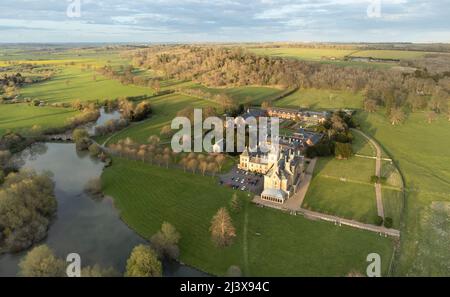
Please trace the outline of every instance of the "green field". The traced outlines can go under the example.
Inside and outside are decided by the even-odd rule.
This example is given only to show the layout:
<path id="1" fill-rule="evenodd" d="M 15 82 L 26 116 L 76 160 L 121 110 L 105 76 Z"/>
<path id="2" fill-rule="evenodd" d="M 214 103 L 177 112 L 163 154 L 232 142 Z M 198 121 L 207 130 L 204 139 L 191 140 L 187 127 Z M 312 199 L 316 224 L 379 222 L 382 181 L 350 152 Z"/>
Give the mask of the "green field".
<path id="1" fill-rule="evenodd" d="M 44 129 L 64 126 L 68 118 L 72 117 L 78 113 L 71 109 L 47 107 L 36 107 L 25 104 L 0 104 L 0 135 L 2 135 L 9 130 L 21 132 L 26 135 L 33 126 L 37 125 Z"/>
<path id="2" fill-rule="evenodd" d="M 258 55 L 289 58 L 307 61 L 319 62 L 325 64 L 332 64 L 338 66 L 366 67 L 389 68 L 393 66 L 392 63 L 383 63 L 381 62 L 371 63 L 355 61 L 346 61 L 343 59 L 347 56 L 356 55 L 355 53 L 361 53 L 355 49 L 343 49 L 321 48 L 302 48 L 280 47 L 275 47 L 273 48 L 249 48 L 250 51 Z M 375 51 L 374 56 L 379 52 L 380 57 L 381 56 L 389 51 Z M 407 56 L 401 51 L 392 51 L 396 53 L 395 57 L 399 55 Z"/>
<path id="3" fill-rule="evenodd" d="M 282 48 L 251 48 L 250 50 L 255 53 L 260 55 L 264 55 L 284 57 L 296 58 L 304 60 L 315 61 L 319 61 L 323 60 L 323 57 L 333 57 L 337 59 L 342 59 L 346 56 L 351 54 L 355 50 L 338 49 L 316 48 L 289 48 L 286 47 Z"/>
<path id="4" fill-rule="evenodd" d="M 265 101 L 269 101 L 276 96 L 282 93 L 285 90 L 274 88 L 269 87 L 253 86 L 240 87 L 220 88 L 208 88 L 198 84 L 190 87 L 194 89 L 199 89 L 208 92 L 212 94 L 224 94 L 228 95 L 238 103 L 241 104 L 246 104 L 259 105 Z"/>
<path id="5" fill-rule="evenodd" d="M 375 137 L 394 158 L 405 178 L 407 193 L 403 220 L 400 256 L 396 263 L 396 275 L 420 275 L 427 276 L 431 270 L 435 275 L 448 275 L 450 271 L 448 266 L 435 265 L 436 261 L 443 263 L 450 263 L 450 251 L 448 247 L 448 234 L 436 232 L 433 233 L 434 239 L 429 241 L 429 230 L 439 228 L 438 221 L 433 219 L 433 210 L 432 205 L 438 201 L 450 203 L 450 156 L 448 152 L 450 145 L 450 123 L 443 116 L 431 124 L 426 123 L 426 117 L 421 113 L 410 114 L 405 123 L 396 127 L 389 124 L 381 110 L 380 113 L 371 114 L 361 113 L 357 115 L 362 125 L 363 130 Z M 425 248 L 430 252 L 424 253 Z"/>
<path id="6" fill-rule="evenodd" d="M 350 92 L 333 90 L 304 89 L 302 89 L 274 103 L 276 107 L 296 108 L 303 107 L 301 108 L 318 109 L 335 109 L 344 108 L 357 109 L 361 108 L 363 99 L 362 94 L 354 94 Z"/>
<path id="7" fill-rule="evenodd" d="M 149 88 L 140 87 L 132 85 L 123 85 L 118 81 L 105 78 L 91 70 L 85 71 L 77 67 L 64 67 L 60 73 L 58 73 L 49 81 L 24 87 L 20 91 L 21 97 L 37 99 L 46 101 L 50 103 L 63 102 L 70 102 L 79 99 L 83 101 L 89 101 L 110 99 L 114 99 L 127 96 L 132 96 L 149 95 L 153 94 L 153 90 Z M 96 76 L 96 81 L 93 80 L 94 73 Z"/>
<path id="8" fill-rule="evenodd" d="M 369 142 L 365 137 L 358 133 L 352 133 L 353 135 L 353 140 L 352 144 L 354 153 L 359 155 L 375 157 L 376 156 L 376 152 L 372 145 Z"/>
<path id="9" fill-rule="evenodd" d="M 375 160 L 355 157 L 345 160 L 339 160 L 331 158 L 319 158 L 314 172 L 314 176 L 307 193 L 306 197 L 302 206 L 308 209 L 345 218 L 367 223 L 373 223 L 377 214 L 375 192 L 374 186 L 370 181 L 370 177 L 375 173 Z"/>
<path id="10" fill-rule="evenodd" d="M 356 51 L 351 54 L 351 56 L 360 57 L 369 57 L 381 59 L 414 59 L 423 57 L 428 52 L 416 51 L 393 50 L 364 50 L 360 51 Z"/>
<path id="11" fill-rule="evenodd" d="M 211 218 L 218 208 L 227 205 L 234 191 L 219 186 L 216 179 L 184 173 L 180 170 L 166 169 L 133 161 L 127 161 L 115 158 L 113 166 L 105 170 L 102 177 L 105 194 L 112 196 L 123 220 L 141 235 L 148 238 L 159 229 L 163 221 L 168 221 L 180 231 L 182 237 L 180 244 L 182 262 L 216 275 L 223 275 L 230 265 L 239 265 L 245 275 L 258 276 L 343 276 L 352 271 L 364 273 L 367 266 L 366 257 L 369 253 L 376 252 L 382 256 L 383 274 L 386 275 L 392 252 L 392 244 L 391 239 L 378 236 L 377 234 L 344 227 L 338 227 L 326 222 L 309 221 L 301 217 L 296 217 L 274 210 L 258 208 L 247 201 L 242 212 L 232 217 L 237 231 L 237 238 L 232 246 L 224 249 L 217 248 L 212 244 L 208 230 Z"/>
<path id="12" fill-rule="evenodd" d="M 152 135 L 159 135 L 162 128 L 166 125 L 170 124 L 172 120 L 176 117 L 177 112 L 187 107 L 198 107 L 198 108 L 210 106 L 215 106 L 215 104 L 209 101 L 184 95 L 176 94 L 166 95 L 152 98 L 150 101 L 154 115 L 152 115 L 150 119 L 132 126 L 116 134 L 108 143 L 113 143 L 123 138 L 129 137 L 138 142 L 144 143 Z"/>

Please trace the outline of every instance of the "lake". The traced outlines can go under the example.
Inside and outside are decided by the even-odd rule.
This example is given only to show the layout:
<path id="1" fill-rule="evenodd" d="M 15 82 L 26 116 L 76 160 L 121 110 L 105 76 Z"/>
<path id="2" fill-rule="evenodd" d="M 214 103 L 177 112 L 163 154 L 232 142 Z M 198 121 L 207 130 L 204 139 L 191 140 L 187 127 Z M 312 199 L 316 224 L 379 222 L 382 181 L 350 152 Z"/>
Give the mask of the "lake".
<path id="1" fill-rule="evenodd" d="M 50 171 L 55 184 L 55 192 L 58 202 L 57 215 L 50 227 L 47 238 L 41 243 L 48 245 L 59 256 L 64 258 L 70 253 L 77 253 L 81 256 L 82 266 L 98 264 L 104 267 L 112 267 L 121 272 L 125 270 L 126 262 L 134 246 L 147 242 L 128 227 L 120 218 L 118 212 L 114 207 L 111 199 L 95 200 L 84 193 L 84 187 L 89 180 L 101 176 L 104 164 L 84 153 L 77 152 L 74 144 L 60 143 L 40 143 L 26 149 L 20 156 L 24 163 L 23 167 L 31 168 L 39 172 Z M 18 263 L 26 252 L 16 254 L 7 254 L 0 257 L 0 276 L 16 276 L 18 271 Z M 164 276 L 208 276 L 202 272 L 175 262 L 165 262 L 163 266 Z"/>

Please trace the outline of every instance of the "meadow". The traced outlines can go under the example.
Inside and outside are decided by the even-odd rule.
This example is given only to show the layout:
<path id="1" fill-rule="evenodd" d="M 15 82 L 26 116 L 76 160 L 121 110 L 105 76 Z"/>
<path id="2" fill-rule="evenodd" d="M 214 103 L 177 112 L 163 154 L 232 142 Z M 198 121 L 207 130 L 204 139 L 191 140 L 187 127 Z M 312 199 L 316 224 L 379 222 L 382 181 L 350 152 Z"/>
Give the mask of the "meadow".
<path id="1" fill-rule="evenodd" d="M 217 88 L 210 88 L 197 84 L 190 86 L 190 88 L 195 89 L 199 89 L 207 92 L 214 95 L 221 94 L 225 94 L 229 96 L 236 102 L 239 104 L 262 105 L 260 104 L 265 101 L 269 101 L 278 95 L 282 94 L 285 90 L 271 87 L 253 86 L 239 87 Z"/>
<path id="2" fill-rule="evenodd" d="M 445 222 L 438 218 L 450 216 L 449 206 L 450 200 L 450 156 L 447 151 L 450 146 L 450 122 L 441 115 L 435 122 L 428 124 L 424 113 L 413 113 L 409 115 L 405 123 L 394 127 L 386 120 L 383 110 L 373 114 L 361 113 L 357 115 L 364 131 L 374 137 L 383 145 L 386 152 L 393 156 L 395 163 L 400 169 L 405 179 L 406 187 L 405 207 L 402 217 L 401 233 L 402 232 L 400 252 L 396 260 L 395 275 L 423 276 L 432 275 L 449 275 L 449 267 L 438 263 L 450 263 L 450 250 L 442 247 L 448 247 L 448 230 L 443 229 Z"/>
<path id="3" fill-rule="evenodd" d="M 250 51 L 258 55 L 288 58 L 322 63 L 327 64 L 331 64 L 344 67 L 348 66 L 357 67 L 365 67 L 388 68 L 392 67 L 394 64 L 378 62 L 371 63 L 355 61 L 348 61 L 344 60 L 345 57 L 355 55 L 360 52 L 356 49 L 344 49 L 322 48 L 302 48 L 280 47 L 276 47 L 272 48 L 249 48 Z M 392 51 L 396 53 L 395 57 L 402 55 L 402 51 Z M 379 51 L 383 53 L 387 51 Z M 379 54 L 381 57 L 382 53 Z"/>
<path id="4" fill-rule="evenodd" d="M 49 103 L 69 103 L 78 99 L 82 101 L 91 101 L 121 98 L 119 97 L 134 96 L 151 95 L 155 92 L 150 88 L 141 87 L 132 85 L 122 85 L 119 81 L 106 78 L 92 70 L 83 70 L 79 67 L 73 66 L 67 66 L 62 68 L 53 78 L 48 81 L 41 83 L 29 85 L 20 90 L 21 97 L 26 98 L 31 98 L 45 101 Z"/>
<path id="5" fill-rule="evenodd" d="M 353 52 L 350 56 L 361 57 L 370 57 L 380 59 L 400 59 L 398 60 L 407 59 L 414 59 L 423 57 L 428 52 L 418 51 L 414 51 L 394 50 L 360 50 L 362 51 L 357 51 Z"/>
<path id="6" fill-rule="evenodd" d="M 364 273 L 367 265 L 366 256 L 372 252 L 378 252 L 382 257 L 383 276 L 387 274 L 392 253 L 392 244 L 391 239 L 378 236 L 377 234 L 344 227 L 337 227 L 330 223 L 313 221 L 272 210 L 259 208 L 249 202 L 249 198 L 241 192 L 239 193 L 246 203 L 241 213 L 231 215 L 238 235 L 231 246 L 223 249 L 215 247 L 211 241 L 208 229 L 212 217 L 219 208 L 227 206 L 234 191 L 218 185 L 217 179 L 188 173 L 174 169 L 166 169 L 137 162 L 114 158 L 113 166 L 105 170 L 102 179 L 105 193 L 113 198 L 123 220 L 133 229 L 147 239 L 158 230 L 163 221 L 167 221 L 174 225 L 181 234 L 182 238 L 180 244 L 182 262 L 215 275 L 224 275 L 230 265 L 239 265 L 246 276 L 344 276 L 351 272 Z"/>
<path id="7" fill-rule="evenodd" d="M 67 119 L 76 115 L 78 113 L 72 109 L 45 107 L 40 107 L 30 106 L 26 104 L 0 104 L 0 136 L 4 134 L 8 131 L 13 131 L 20 132 L 26 135 L 30 133 L 30 128 L 36 125 L 43 129 L 48 128 L 62 127 L 67 123 Z"/>
<path id="8" fill-rule="evenodd" d="M 260 55 L 264 55 L 284 57 L 297 58 L 302 60 L 317 61 L 321 61 L 325 57 L 333 57 L 337 59 L 342 59 L 346 56 L 351 54 L 356 50 L 348 49 L 314 48 L 297 48 L 281 47 L 279 48 L 251 48 L 250 50 L 255 53 Z"/>
<path id="9" fill-rule="evenodd" d="M 200 108 L 210 106 L 217 106 L 212 102 L 201 99 L 179 94 L 171 94 L 167 95 L 150 98 L 153 114 L 149 119 L 144 121 L 145 122 L 138 123 L 122 131 L 115 134 L 107 143 L 114 143 L 123 138 L 129 137 L 135 141 L 142 143 L 145 143 L 150 135 L 159 135 L 162 128 L 166 125 L 170 125 L 171 121 L 176 117 L 177 112 L 187 107 L 195 107 Z"/>
<path id="10" fill-rule="evenodd" d="M 295 108 L 324 109 L 339 109 L 341 108 L 358 109 L 362 107 L 363 97 L 360 93 L 355 94 L 347 91 L 330 90 L 308 89 L 300 89 L 294 93 L 280 100 L 275 101 L 274 105 L 278 107 Z"/>

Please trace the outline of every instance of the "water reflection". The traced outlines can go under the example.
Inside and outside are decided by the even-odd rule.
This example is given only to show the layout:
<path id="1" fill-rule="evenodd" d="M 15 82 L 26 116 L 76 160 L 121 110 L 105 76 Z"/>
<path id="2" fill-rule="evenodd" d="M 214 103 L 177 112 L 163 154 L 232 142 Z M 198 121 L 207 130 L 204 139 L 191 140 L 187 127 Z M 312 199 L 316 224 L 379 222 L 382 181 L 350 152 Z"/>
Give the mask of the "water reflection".
<path id="1" fill-rule="evenodd" d="M 84 187 L 90 179 L 100 176 L 103 168 L 103 163 L 93 159 L 88 154 L 76 152 L 74 144 L 51 143 L 53 144 L 37 144 L 23 152 L 21 156 L 24 167 L 33 169 L 39 172 L 50 171 L 55 182 L 55 192 L 58 202 L 57 216 L 50 228 L 48 236 L 44 242 L 52 248 L 58 256 L 63 257 L 70 253 L 78 253 L 82 257 L 82 266 L 99 264 L 105 267 L 113 267 L 119 271 L 123 271 L 126 265 L 126 261 L 133 247 L 145 241 L 125 225 L 120 219 L 111 199 L 104 199 L 100 201 L 93 200 L 84 193 Z M 0 276 L 17 276 L 19 262 L 24 253 L 13 255 L 6 255 L 0 256 Z M 206 276 L 201 272 L 181 265 L 177 263 L 164 263 L 164 275 L 169 276 Z"/>

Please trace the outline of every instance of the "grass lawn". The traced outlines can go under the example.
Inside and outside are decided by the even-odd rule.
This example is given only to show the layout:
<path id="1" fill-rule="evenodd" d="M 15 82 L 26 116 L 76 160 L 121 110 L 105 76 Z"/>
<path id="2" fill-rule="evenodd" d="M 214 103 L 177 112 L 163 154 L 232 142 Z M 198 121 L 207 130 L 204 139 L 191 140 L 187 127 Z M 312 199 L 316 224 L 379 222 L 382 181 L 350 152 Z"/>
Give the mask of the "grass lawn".
<path id="1" fill-rule="evenodd" d="M 343 182 L 338 179 L 319 176 L 314 177 L 311 183 L 304 201 L 302 207 L 315 211 L 367 223 L 373 224 L 377 215 L 375 192 L 374 186 L 372 185 L 353 182 Z"/>
<path id="2" fill-rule="evenodd" d="M 216 179 L 195 175 L 178 170 L 161 168 L 138 162 L 115 158 L 112 167 L 106 169 L 102 177 L 105 194 L 112 196 L 123 220 L 141 235 L 148 238 L 158 230 L 163 221 L 168 221 L 180 231 L 182 238 L 180 242 L 181 261 L 187 264 L 216 275 L 223 275 L 230 265 L 239 265 L 246 275 L 256 276 L 287 275 L 295 276 L 320 275 L 338 276 L 347 274 L 351 271 L 365 272 L 367 266 L 366 257 L 370 252 L 377 252 L 382 256 L 383 272 L 387 271 L 392 252 L 392 239 L 380 237 L 376 234 L 345 227 L 338 227 L 325 222 L 310 221 L 300 216 L 294 217 L 274 210 L 258 208 L 246 200 L 244 211 L 233 216 L 233 222 L 237 232 L 237 238 L 232 246 L 224 249 L 217 248 L 211 243 L 209 231 L 210 220 L 219 207 L 227 206 L 233 191 L 218 185 Z"/>
<path id="3" fill-rule="evenodd" d="M 150 95 L 154 93 L 151 88 L 140 87 L 132 85 L 122 85 L 119 81 L 107 79 L 91 70 L 83 72 L 80 68 L 72 66 L 73 67 L 65 67 L 49 81 L 24 87 L 19 92 L 24 99 L 28 97 L 46 101 L 50 103 L 61 102 L 70 102 L 77 99 L 84 101 L 89 101 L 111 99 L 128 96 Z M 96 81 L 92 80 L 95 73 Z"/>
<path id="4" fill-rule="evenodd" d="M 167 95 L 153 98 L 150 101 L 153 110 L 153 114 L 150 119 L 140 123 L 138 123 L 116 134 L 108 143 L 113 143 L 123 138 L 129 137 L 138 142 L 144 143 L 151 135 L 159 135 L 162 128 L 166 125 L 170 124 L 172 120 L 176 117 L 177 112 L 187 107 L 196 107 L 200 108 L 210 106 L 215 106 L 213 102 L 184 95 L 176 94 Z"/>
<path id="5" fill-rule="evenodd" d="M 50 128 L 64 126 L 67 119 L 77 114 L 77 112 L 71 109 L 47 107 L 36 107 L 25 104 L 0 104 L 0 135 L 2 135 L 9 130 L 18 131 L 26 134 L 28 129 L 36 125 L 40 126 L 42 128 Z"/>
<path id="6" fill-rule="evenodd" d="M 250 272 L 252 276 L 346 276 L 350 271 L 355 271 L 365 275 L 367 265 L 366 258 L 370 252 L 380 253 L 382 260 L 382 275 L 386 275 L 392 253 L 392 241 L 388 238 L 381 237 L 377 234 L 347 227 L 338 227 L 328 222 L 308 220 L 300 216 L 291 216 L 276 210 L 259 208 L 252 205 L 249 210 L 249 223 L 248 232 Z"/>
<path id="7" fill-rule="evenodd" d="M 275 106 L 279 107 L 296 108 L 303 107 L 301 108 L 320 109 L 335 109 L 346 108 L 357 109 L 361 108 L 363 99 L 362 94 L 358 93 L 356 94 L 345 91 L 328 90 L 310 89 L 302 89 L 282 99 L 275 102 Z"/>
<path id="8" fill-rule="evenodd" d="M 400 229 L 401 214 L 404 206 L 403 199 L 403 193 L 399 190 L 395 190 L 383 188 L 382 187 L 383 208 L 384 206 L 385 217 L 389 217 L 393 219 L 395 229 Z"/>
<path id="9" fill-rule="evenodd" d="M 370 156 L 374 157 L 376 156 L 376 152 L 372 145 L 369 142 L 365 137 L 358 133 L 352 133 L 353 135 L 353 143 L 352 141 L 353 150 L 354 154 L 357 154 L 365 156 Z"/>
<path id="10" fill-rule="evenodd" d="M 284 90 L 276 88 L 269 87 L 253 86 L 237 87 L 223 88 L 210 88 L 197 84 L 190 87 L 190 88 L 203 90 L 212 94 L 219 94 L 223 93 L 228 95 L 235 100 L 238 104 L 244 104 L 248 103 L 254 105 L 259 105 L 266 100 L 270 100 L 283 92 Z"/>
<path id="11" fill-rule="evenodd" d="M 347 160 L 339 160 L 333 157 L 328 157 L 326 158 L 319 158 L 314 172 L 314 176 L 321 176 L 332 177 L 338 179 L 346 179 L 346 180 L 369 184 L 371 176 L 373 176 L 375 172 L 375 160 L 371 159 L 361 158 L 357 157 L 353 157 Z"/>
<path id="12" fill-rule="evenodd" d="M 432 207 L 434 202 L 450 202 L 450 156 L 448 149 L 450 145 L 450 124 L 445 117 L 441 116 L 433 124 L 428 124 L 423 113 L 411 113 L 404 124 L 394 127 L 390 125 L 383 111 L 371 114 L 361 113 L 357 115 L 364 131 L 375 137 L 394 158 L 405 178 L 407 192 L 403 219 L 400 255 L 397 259 L 395 267 L 395 275 L 404 275 L 427 276 L 432 271 L 434 275 L 449 275 L 450 271 L 448 266 L 434 265 L 438 262 L 443 263 L 450 263 L 450 251 L 448 247 L 448 233 L 442 232 L 434 232 L 432 241 L 428 230 L 433 229 L 439 230 L 440 226 L 438 221 L 432 218 Z"/>

